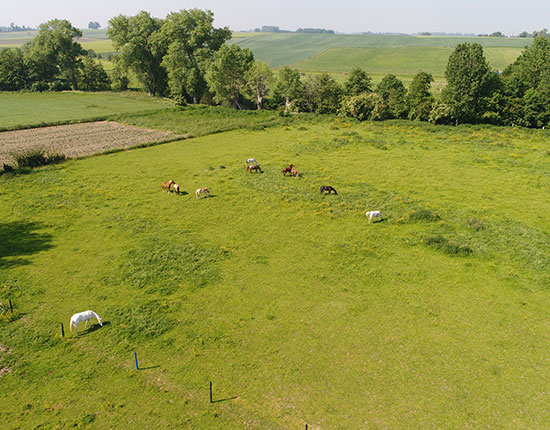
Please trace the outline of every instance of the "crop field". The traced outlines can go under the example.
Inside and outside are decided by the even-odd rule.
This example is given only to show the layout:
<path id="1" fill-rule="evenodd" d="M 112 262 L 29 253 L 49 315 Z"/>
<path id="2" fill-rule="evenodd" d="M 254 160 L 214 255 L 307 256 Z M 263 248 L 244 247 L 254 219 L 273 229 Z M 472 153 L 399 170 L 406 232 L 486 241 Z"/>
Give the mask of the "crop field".
<path id="1" fill-rule="evenodd" d="M 111 92 L 99 93 L 71 92 L 45 93 L 29 93 L 0 92 L 0 130 L 20 129 L 44 125 L 63 124 L 75 121 L 90 121 L 96 119 L 106 119 L 111 116 L 119 114 L 161 110 L 171 108 L 174 104 L 166 99 L 153 98 L 141 93 L 133 92 L 115 93 Z"/>
<path id="2" fill-rule="evenodd" d="M 481 44 L 485 48 L 514 48 L 519 51 L 531 43 L 533 39 L 517 38 L 471 37 L 404 36 L 381 35 L 339 35 L 305 34 L 248 33 L 234 33 L 231 42 L 236 43 L 242 47 L 250 48 L 253 52 L 256 59 L 267 62 L 271 67 L 281 67 L 285 65 L 293 65 L 316 55 L 328 49 L 335 48 L 381 48 L 385 53 L 387 48 L 425 47 L 434 48 L 454 48 L 457 44 L 465 42 Z M 448 56 L 445 50 L 434 50 L 444 57 L 445 63 Z M 415 48 L 410 52 L 418 52 Z"/>
<path id="3" fill-rule="evenodd" d="M 545 130 L 472 126 L 451 127 L 409 122 L 361 123 L 330 117 L 299 115 L 253 129 L 246 124 L 267 124 L 265 114 L 249 113 L 240 129 L 234 117 L 205 109 L 172 111 L 163 126 L 160 115 L 132 115 L 133 124 L 182 133 L 173 125 L 200 122 L 199 116 L 218 117 L 217 129 L 203 129 L 205 136 L 39 168 L 29 174 L 0 174 L 0 299 L 6 308 L 10 298 L 15 311 L 0 313 L 0 425 L 4 428 L 212 428 L 327 429 L 546 428 L 550 419 L 550 365 L 547 346 L 550 340 L 550 218 L 550 137 Z M 75 334 L 67 329 L 71 314 L 88 309 L 98 312 L 105 324 Z M 246 158 L 257 157 L 263 173 L 248 174 L 243 165 Z M 162 193 L 161 182 L 174 178 L 184 193 Z M 300 172 L 299 178 L 283 177 L 280 169 L 292 162 Z M 379 209 L 385 219 L 369 224 L 364 212 Z M 210 198 L 195 199 L 194 189 L 210 187 Z M 333 185 L 338 195 L 320 195 L 320 185 Z M 209 382 L 213 384 L 213 404 L 209 399 Z M 134 351 L 141 369 L 135 370 Z"/>
<path id="4" fill-rule="evenodd" d="M 21 130 L 0 132 L 0 163 L 13 164 L 13 154 L 25 152 L 31 150 L 41 149 L 48 153 L 61 154 L 68 158 L 75 158 L 104 152 L 116 149 L 121 149 L 141 145 L 167 141 L 177 139 L 177 134 L 128 126 L 108 121 L 64 125 Z"/>

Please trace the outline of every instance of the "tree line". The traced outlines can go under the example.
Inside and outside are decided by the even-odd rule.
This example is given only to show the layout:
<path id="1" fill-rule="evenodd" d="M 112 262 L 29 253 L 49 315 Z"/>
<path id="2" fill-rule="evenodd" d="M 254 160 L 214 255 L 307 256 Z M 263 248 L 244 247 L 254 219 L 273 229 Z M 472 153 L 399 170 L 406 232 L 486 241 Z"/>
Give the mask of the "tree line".
<path id="1" fill-rule="evenodd" d="M 547 125 L 550 119 L 550 37 L 546 34 L 537 35 L 532 45 L 526 48 L 514 63 L 501 72 L 491 70 L 480 44 L 459 43 L 449 58 L 445 74 L 447 84 L 436 101 L 431 90 L 433 76 L 425 72 L 417 73 L 408 89 L 394 74 L 386 75 L 376 87 L 366 72 L 358 68 L 353 69 L 342 84 L 326 73 L 307 75 L 287 66 L 274 73 L 266 63 L 256 61 L 250 49 L 227 43 L 231 37 L 230 28 L 214 28 L 212 11 L 193 9 L 170 13 L 165 19 L 154 18 L 146 11 L 133 16 L 120 15 L 110 19 L 107 34 L 118 54 L 113 57 L 114 69 L 110 76 L 76 41 L 83 34 L 66 20 L 53 20 L 41 25 L 37 36 L 23 47 L 0 51 L 0 91 L 28 89 L 38 91 L 67 89 L 96 90 L 128 88 L 130 70 L 149 94 L 172 97 L 177 104 L 197 103 L 226 105 L 239 109 L 277 109 L 282 114 L 305 112 L 341 114 L 363 120 L 405 119 L 427 121 L 438 124 L 483 123 L 540 127 Z"/>

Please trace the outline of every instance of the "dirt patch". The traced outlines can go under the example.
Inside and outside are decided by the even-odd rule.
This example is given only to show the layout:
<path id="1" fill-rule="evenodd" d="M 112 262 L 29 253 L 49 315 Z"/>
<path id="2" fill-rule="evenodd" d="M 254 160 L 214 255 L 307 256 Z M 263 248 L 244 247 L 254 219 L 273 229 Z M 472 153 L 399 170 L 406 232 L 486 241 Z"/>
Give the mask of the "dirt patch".
<path id="1" fill-rule="evenodd" d="M 30 149 L 43 149 L 49 153 L 63 154 L 68 158 L 72 158 L 104 152 L 114 149 L 127 148 L 143 144 L 154 143 L 175 139 L 181 137 L 173 133 L 158 131 L 123 125 L 110 121 L 96 122 L 47 127 L 4 132 L 0 132 L 0 164 L 13 164 L 12 154 L 24 152 Z"/>

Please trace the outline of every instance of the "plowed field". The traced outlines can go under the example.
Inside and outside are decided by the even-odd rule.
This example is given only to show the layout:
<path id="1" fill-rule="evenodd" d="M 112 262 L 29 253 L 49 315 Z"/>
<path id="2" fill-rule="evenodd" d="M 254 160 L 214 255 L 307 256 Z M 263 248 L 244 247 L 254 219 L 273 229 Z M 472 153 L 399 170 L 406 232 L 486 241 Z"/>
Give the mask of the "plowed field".
<path id="1" fill-rule="evenodd" d="M 170 132 L 164 132 L 123 125 L 108 121 L 38 128 L 4 132 L 0 132 L 0 163 L 13 163 L 13 154 L 24 152 L 28 150 L 41 148 L 48 152 L 62 154 L 69 158 L 73 158 L 107 151 L 112 149 L 127 148 L 142 144 L 159 142 L 177 138 L 177 135 Z"/>

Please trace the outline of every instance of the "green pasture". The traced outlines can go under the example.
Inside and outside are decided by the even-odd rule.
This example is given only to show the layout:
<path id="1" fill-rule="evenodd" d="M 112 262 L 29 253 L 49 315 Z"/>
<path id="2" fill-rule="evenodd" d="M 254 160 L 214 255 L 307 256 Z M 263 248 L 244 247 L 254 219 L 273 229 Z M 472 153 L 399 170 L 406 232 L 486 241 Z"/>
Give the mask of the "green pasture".
<path id="1" fill-rule="evenodd" d="M 0 92 L 0 130 L 32 127 L 45 124 L 64 123 L 91 120 L 121 114 L 165 109 L 174 106 L 172 102 L 166 99 L 154 98 L 143 93 L 133 92 L 116 93 L 112 92 L 90 93 L 70 91 L 72 92 L 41 93 L 29 92 Z"/>
<path id="2" fill-rule="evenodd" d="M 3 428 L 208 428 L 331 429 L 546 428 L 550 419 L 549 308 L 550 212 L 550 138 L 544 130 L 468 126 L 450 127 L 408 122 L 358 123 L 330 117 L 300 115 L 267 129 L 242 128 L 173 143 L 66 162 L 20 175 L 0 175 L 0 300 L 13 299 L 15 315 L 5 314 L 0 321 L 0 420 Z M 67 330 L 71 314 L 88 309 L 98 312 L 105 324 L 76 336 Z M 174 177 L 186 194 L 161 193 L 161 182 Z M 256 157 L 264 170 L 262 174 L 247 174 L 243 162 L 248 157 Z M 292 161 L 302 175 L 298 178 L 282 177 L 280 169 Z M 368 225 L 364 211 L 381 209 L 385 220 Z M 196 111 L 179 111 L 181 123 L 199 121 Z M 197 201 L 193 190 L 208 186 L 213 196 Z M 339 195 L 320 196 L 319 185 L 334 185 Z M 177 118 L 171 115 L 164 126 L 155 118 L 155 128 L 177 127 Z M 214 403 L 209 403 L 209 381 L 214 382 Z M 142 370 L 136 371 L 132 359 L 136 350 Z M 60 322 L 65 324 L 66 338 L 60 337 Z"/>
<path id="3" fill-rule="evenodd" d="M 309 72 L 334 72 L 339 73 L 348 72 L 355 67 L 359 67 L 366 71 L 375 75 L 384 75 L 390 73 L 401 76 L 413 75 L 422 71 L 428 72 L 437 77 L 443 77 L 445 72 L 448 60 L 454 49 L 450 47 L 416 47 L 375 48 L 332 48 L 294 65 L 299 70 Z M 514 61 L 521 54 L 522 48 L 498 47 L 489 47 L 484 49 L 485 55 L 493 69 L 502 70 Z"/>

